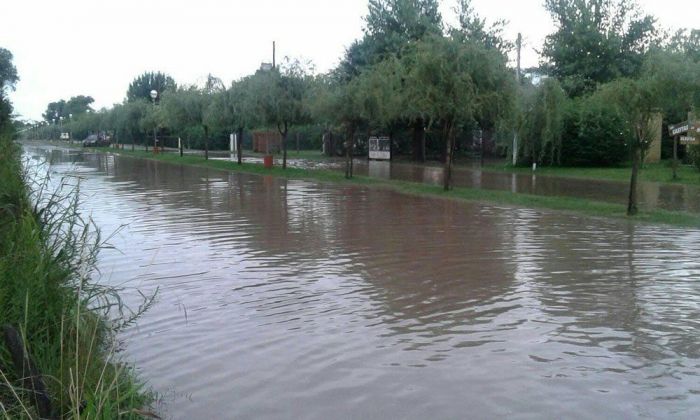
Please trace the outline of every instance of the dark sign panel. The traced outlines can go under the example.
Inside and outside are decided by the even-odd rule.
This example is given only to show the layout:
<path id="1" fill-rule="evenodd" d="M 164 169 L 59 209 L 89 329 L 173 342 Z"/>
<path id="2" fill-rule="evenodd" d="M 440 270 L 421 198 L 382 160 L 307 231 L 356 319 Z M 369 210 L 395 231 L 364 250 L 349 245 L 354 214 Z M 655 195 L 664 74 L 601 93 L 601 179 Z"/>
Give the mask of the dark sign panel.
<path id="1" fill-rule="evenodd" d="M 673 125 L 669 125 L 669 132 L 670 136 L 676 136 L 678 135 L 687 133 L 690 129 L 691 125 L 687 122 L 677 124 Z"/>

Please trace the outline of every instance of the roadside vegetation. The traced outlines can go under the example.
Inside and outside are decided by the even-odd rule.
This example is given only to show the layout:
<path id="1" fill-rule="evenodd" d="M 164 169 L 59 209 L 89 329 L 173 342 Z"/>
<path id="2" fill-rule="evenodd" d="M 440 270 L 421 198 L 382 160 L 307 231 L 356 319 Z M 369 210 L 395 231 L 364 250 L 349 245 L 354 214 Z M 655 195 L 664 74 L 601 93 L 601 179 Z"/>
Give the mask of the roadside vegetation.
<path id="1" fill-rule="evenodd" d="M 51 182 L 48 178 L 31 174 L 32 167 L 23 165 L 20 159 L 20 147 L 12 139 L 14 128 L 8 122 L 12 107 L 5 94 L 18 79 L 7 50 L 0 49 L 0 68 L 4 70 L 0 98 L 3 110 L 0 114 L 0 418 L 142 418 L 153 398 L 128 365 L 121 362 L 118 353 L 116 335 L 120 329 L 134 321 L 151 303 L 153 299 L 147 299 L 134 312 L 125 307 L 119 296 L 119 290 L 96 283 L 95 263 L 99 250 L 108 244 L 91 221 L 82 217 L 78 211 L 79 186 L 67 180 Z"/>
<path id="2" fill-rule="evenodd" d="M 211 74 L 202 86 L 179 84 L 165 73 L 146 73 L 135 78 L 126 92 L 124 101 L 110 109 L 90 110 L 91 98 L 82 95 L 48 104 L 43 123 L 26 124 L 26 138 L 57 138 L 59 125 L 79 139 L 92 132 L 110 136 L 113 142 L 129 145 L 160 146 L 195 148 L 207 151 L 229 149 L 229 134 L 236 134 L 239 154 L 252 148 L 252 133 L 263 132 L 278 139 L 272 150 L 281 153 L 284 168 L 288 149 L 323 149 L 326 155 L 346 157 L 346 177 L 353 177 L 351 155 L 366 154 L 369 136 L 389 136 L 393 156 L 409 156 L 414 162 L 437 161 L 445 166 L 444 190 L 451 188 L 450 175 L 455 156 L 482 156 L 506 158 L 514 166 L 612 168 L 628 165 L 626 179 L 630 182 L 629 215 L 636 213 L 636 187 L 638 179 L 662 179 L 654 174 L 643 174 L 656 166 L 643 165 L 659 129 L 650 125 L 661 115 L 662 158 L 674 158 L 667 126 L 691 119 L 700 102 L 700 30 L 667 31 L 634 0 L 545 0 L 544 5 L 555 25 L 542 46 L 539 67 L 521 69 L 518 57 L 523 40 L 504 37 L 507 21 L 488 22 L 475 11 L 470 0 L 458 0 L 450 24 L 441 16 L 438 0 L 369 0 L 362 37 L 350 45 L 336 68 L 318 75 L 310 62 L 286 58 L 280 63 L 268 65 L 227 85 Z M 677 155 L 684 163 L 700 168 L 700 146 L 680 145 Z M 616 172 L 588 171 L 584 173 L 619 177 Z M 681 184 L 697 179 L 683 171 Z"/>

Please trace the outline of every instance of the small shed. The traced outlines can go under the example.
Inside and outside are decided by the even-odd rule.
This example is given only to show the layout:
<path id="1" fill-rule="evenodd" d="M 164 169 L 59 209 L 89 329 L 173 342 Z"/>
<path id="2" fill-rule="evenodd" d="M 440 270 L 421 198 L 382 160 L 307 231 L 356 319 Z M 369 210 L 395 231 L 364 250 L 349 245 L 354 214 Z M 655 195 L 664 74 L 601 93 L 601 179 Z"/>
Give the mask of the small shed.
<path id="1" fill-rule="evenodd" d="M 281 149 L 281 136 L 279 132 L 275 131 L 258 131 L 252 133 L 253 137 L 252 145 L 254 152 L 269 154 L 274 153 L 278 153 Z"/>

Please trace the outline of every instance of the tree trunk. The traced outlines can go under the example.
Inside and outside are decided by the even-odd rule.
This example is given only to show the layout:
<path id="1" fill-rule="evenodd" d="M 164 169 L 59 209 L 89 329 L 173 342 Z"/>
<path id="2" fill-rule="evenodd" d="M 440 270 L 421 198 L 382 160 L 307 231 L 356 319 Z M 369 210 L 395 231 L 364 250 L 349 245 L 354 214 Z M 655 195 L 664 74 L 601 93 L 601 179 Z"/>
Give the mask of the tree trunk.
<path id="1" fill-rule="evenodd" d="M 637 185 L 641 154 L 639 148 L 634 148 L 632 154 L 632 169 L 628 202 L 627 215 L 632 217 L 638 213 L 637 198 Z"/>
<path id="2" fill-rule="evenodd" d="M 203 126 L 204 130 L 204 137 L 205 156 L 205 160 L 208 160 L 208 127 L 205 125 Z"/>
<path id="3" fill-rule="evenodd" d="M 278 124 L 278 128 L 281 134 L 283 159 L 282 168 L 283 170 L 286 169 L 287 155 L 287 145 L 288 125 L 286 121 L 283 126 L 283 130 Z"/>
<path id="4" fill-rule="evenodd" d="M 354 124 L 350 123 L 348 127 L 348 137 L 345 143 L 346 149 L 346 178 L 348 179 L 352 178 L 353 174 L 353 168 L 352 161 L 353 157 L 352 155 L 354 143 Z"/>
<path id="5" fill-rule="evenodd" d="M 445 151 L 446 155 L 444 171 L 444 190 L 448 192 L 451 187 L 452 171 L 452 165 L 454 150 L 454 131 L 452 123 L 447 123 L 446 132 L 446 147 Z"/>
<path id="6" fill-rule="evenodd" d="M 242 163 L 242 143 L 243 131 L 243 127 L 239 127 L 236 141 L 237 143 L 237 162 L 240 166 Z"/>
<path id="7" fill-rule="evenodd" d="M 299 132 L 297 132 L 296 135 L 296 151 L 298 155 L 300 151 L 300 139 Z"/>
<path id="8" fill-rule="evenodd" d="M 413 126 L 413 157 L 414 161 L 421 162 L 425 162 L 425 134 L 424 123 L 422 119 L 418 119 Z"/>

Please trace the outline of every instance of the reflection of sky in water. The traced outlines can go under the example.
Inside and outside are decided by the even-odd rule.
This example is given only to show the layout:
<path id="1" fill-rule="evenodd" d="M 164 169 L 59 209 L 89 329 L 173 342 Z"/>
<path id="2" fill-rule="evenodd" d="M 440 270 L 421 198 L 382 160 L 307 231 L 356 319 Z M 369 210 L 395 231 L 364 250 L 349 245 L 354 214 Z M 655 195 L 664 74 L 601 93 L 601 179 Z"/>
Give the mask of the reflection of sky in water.
<path id="1" fill-rule="evenodd" d="M 368 418 L 451 418 L 529 415 L 536 417 L 694 417 L 698 414 L 698 325 L 700 263 L 696 257 L 700 231 L 641 225 L 540 211 L 422 199 L 385 191 L 251 176 L 87 153 L 70 164 L 54 164 L 54 173 L 82 173 L 85 208 L 107 232 L 126 225 L 111 241 L 119 250 L 103 251 L 100 263 L 104 281 L 138 287 L 147 293 L 161 287 L 158 303 L 127 336 L 128 355 L 157 390 L 166 393 L 167 414 L 177 418 L 216 417 L 336 418 L 340 416 Z M 369 170 L 386 170 L 385 162 L 370 162 Z"/>

